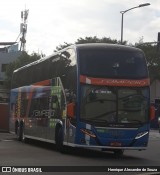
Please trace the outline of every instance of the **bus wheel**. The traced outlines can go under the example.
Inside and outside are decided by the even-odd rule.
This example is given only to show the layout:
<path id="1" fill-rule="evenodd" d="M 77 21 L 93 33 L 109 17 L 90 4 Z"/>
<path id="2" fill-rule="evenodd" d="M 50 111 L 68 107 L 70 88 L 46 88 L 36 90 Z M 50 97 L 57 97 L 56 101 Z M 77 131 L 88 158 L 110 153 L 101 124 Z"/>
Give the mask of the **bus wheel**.
<path id="1" fill-rule="evenodd" d="M 19 124 L 17 120 L 15 123 L 15 134 L 17 135 L 18 126 Z"/>
<path id="2" fill-rule="evenodd" d="M 59 152 L 64 153 L 65 151 L 64 152 L 63 138 L 63 128 L 61 127 L 59 127 L 56 134 L 56 147 Z"/>
<path id="3" fill-rule="evenodd" d="M 20 141 L 25 141 L 24 132 L 24 124 L 22 123 L 20 123 L 17 128 L 17 140 Z"/>
<path id="4" fill-rule="evenodd" d="M 17 125 L 16 136 L 17 134 L 17 140 L 20 141 L 20 127 L 21 126 Z"/>
<path id="5" fill-rule="evenodd" d="M 116 149 L 118 150 L 114 150 L 114 154 L 116 157 L 120 157 L 123 156 L 124 150 L 122 150 Z"/>
<path id="6" fill-rule="evenodd" d="M 27 143 L 27 139 L 25 138 L 24 131 L 24 123 L 21 129 L 21 141 L 25 143 L 26 141 Z"/>

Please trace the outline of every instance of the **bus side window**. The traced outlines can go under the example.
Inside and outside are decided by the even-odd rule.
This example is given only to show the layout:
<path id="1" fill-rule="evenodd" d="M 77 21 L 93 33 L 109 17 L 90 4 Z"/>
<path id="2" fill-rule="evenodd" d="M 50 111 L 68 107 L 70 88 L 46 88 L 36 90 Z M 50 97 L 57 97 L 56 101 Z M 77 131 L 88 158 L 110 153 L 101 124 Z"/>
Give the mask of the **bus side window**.
<path id="1" fill-rule="evenodd" d="M 59 59 L 60 61 L 59 56 L 58 54 L 56 55 L 55 55 L 48 60 L 48 64 L 47 62 L 48 67 L 46 67 L 46 72 L 48 72 L 48 77 L 51 79 L 59 76 L 57 72 L 60 70 L 58 70 L 59 66 L 58 67 L 59 63 Z"/>

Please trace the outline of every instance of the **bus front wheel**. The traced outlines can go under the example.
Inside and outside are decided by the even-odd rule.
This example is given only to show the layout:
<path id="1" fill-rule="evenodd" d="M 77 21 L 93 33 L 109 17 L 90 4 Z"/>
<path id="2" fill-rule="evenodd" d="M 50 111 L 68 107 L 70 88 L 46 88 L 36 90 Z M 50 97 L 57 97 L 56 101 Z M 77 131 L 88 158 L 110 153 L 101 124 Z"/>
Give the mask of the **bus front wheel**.
<path id="1" fill-rule="evenodd" d="M 116 149 L 118 150 L 114 150 L 114 154 L 116 157 L 120 157 L 123 156 L 124 150 L 122 150 Z"/>

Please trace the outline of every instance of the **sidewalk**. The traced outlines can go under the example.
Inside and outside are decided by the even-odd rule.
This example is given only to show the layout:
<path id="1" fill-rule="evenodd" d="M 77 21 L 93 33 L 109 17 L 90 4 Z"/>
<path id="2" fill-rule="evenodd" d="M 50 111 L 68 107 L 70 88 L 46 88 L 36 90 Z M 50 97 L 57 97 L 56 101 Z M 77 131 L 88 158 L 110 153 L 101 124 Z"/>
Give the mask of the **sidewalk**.
<path id="1" fill-rule="evenodd" d="M 0 141 L 9 140 L 7 141 L 12 140 L 13 140 L 17 137 L 16 136 L 15 134 L 12 134 L 8 132 L 0 132 Z"/>

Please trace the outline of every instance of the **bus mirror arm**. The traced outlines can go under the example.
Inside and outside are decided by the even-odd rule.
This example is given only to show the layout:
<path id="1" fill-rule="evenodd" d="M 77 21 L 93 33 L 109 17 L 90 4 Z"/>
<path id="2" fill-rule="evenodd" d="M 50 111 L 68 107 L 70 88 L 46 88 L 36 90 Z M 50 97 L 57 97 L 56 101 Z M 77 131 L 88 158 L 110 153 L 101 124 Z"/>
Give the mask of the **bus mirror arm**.
<path id="1" fill-rule="evenodd" d="M 72 102 L 68 104 L 67 107 L 67 116 L 71 118 L 73 118 L 75 115 L 75 104 L 76 103 Z"/>
<path id="2" fill-rule="evenodd" d="M 160 128 L 160 117 L 158 117 L 158 124 Z"/>

